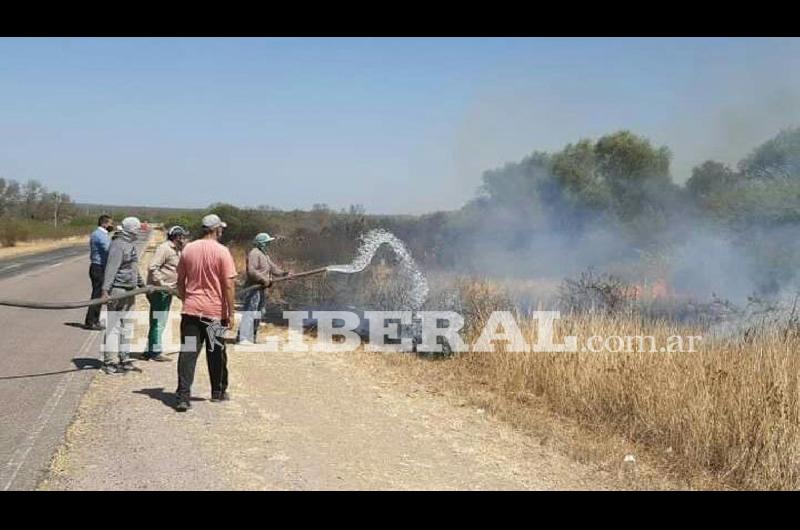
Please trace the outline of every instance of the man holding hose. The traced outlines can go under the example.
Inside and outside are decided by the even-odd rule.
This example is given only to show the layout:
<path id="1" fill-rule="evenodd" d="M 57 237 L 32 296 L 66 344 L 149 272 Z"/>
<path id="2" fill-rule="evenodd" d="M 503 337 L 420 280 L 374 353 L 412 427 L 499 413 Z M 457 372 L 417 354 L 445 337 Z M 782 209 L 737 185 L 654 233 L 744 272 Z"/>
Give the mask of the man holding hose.
<path id="1" fill-rule="evenodd" d="M 226 224 L 214 213 L 204 217 L 202 221 L 202 238 L 185 245 L 177 269 L 177 295 L 183 302 L 182 316 L 180 325 L 181 347 L 178 363 L 178 382 L 176 411 L 185 412 L 191 408 L 191 391 L 197 359 L 204 343 L 212 391 L 211 402 L 229 400 L 227 391 L 228 382 L 227 357 L 223 334 L 234 318 L 234 295 L 236 272 L 234 262 L 229 250 L 219 242 Z"/>
<path id="2" fill-rule="evenodd" d="M 267 233 L 260 233 L 254 238 L 253 246 L 246 259 L 246 279 L 245 288 L 253 287 L 245 293 L 243 303 L 243 310 L 237 342 L 242 345 L 249 345 L 255 343 L 260 320 L 266 304 L 266 288 L 270 287 L 273 276 L 283 277 L 288 275 L 289 271 L 283 271 L 271 260 L 267 252 L 270 242 L 276 240 Z"/>
<path id="3" fill-rule="evenodd" d="M 121 230 L 116 232 L 110 244 L 102 288 L 103 298 L 121 295 L 138 287 L 144 287 L 144 282 L 139 272 L 138 254 L 135 247 L 135 243 L 141 224 L 137 217 L 126 217 L 121 224 Z M 128 320 L 136 298 L 132 296 L 109 301 L 107 305 L 107 324 L 103 345 L 104 359 L 103 372 L 110 375 L 122 374 L 134 369 L 133 363 L 130 359 L 130 335 L 132 331 L 132 323 Z M 115 362 L 118 356 L 119 364 Z"/>

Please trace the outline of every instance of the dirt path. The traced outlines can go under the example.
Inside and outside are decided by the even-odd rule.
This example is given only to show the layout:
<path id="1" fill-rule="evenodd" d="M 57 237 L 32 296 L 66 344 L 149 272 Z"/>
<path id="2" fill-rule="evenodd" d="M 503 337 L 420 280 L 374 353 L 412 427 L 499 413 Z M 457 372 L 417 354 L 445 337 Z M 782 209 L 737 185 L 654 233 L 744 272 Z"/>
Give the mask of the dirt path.
<path id="1" fill-rule="evenodd" d="M 139 363 L 144 372 L 122 377 L 96 377 L 69 432 L 66 445 L 59 451 L 43 489 L 531 489 L 613 489 L 615 480 L 572 460 L 472 408 L 453 406 L 445 397 L 411 393 L 395 382 L 382 381 L 356 366 L 351 354 L 291 353 L 232 353 L 230 361 L 232 401 L 220 404 L 198 399 L 188 414 L 178 414 L 171 409 L 175 378 L 175 363 Z M 206 367 L 199 365 L 196 396 L 207 399 L 209 392 Z"/>
<path id="2" fill-rule="evenodd" d="M 246 353 L 229 348 L 229 361 L 232 401 L 212 404 L 205 361 L 198 362 L 193 409 L 183 415 L 172 410 L 177 363 L 138 362 L 143 371 L 118 377 L 98 374 L 93 381 L 40 489 L 94 490 L 135 489 L 311 489 L 315 490 L 360 489 L 607 489 L 623 487 L 618 478 L 576 461 L 470 406 L 461 406 L 441 394 L 435 396 L 366 368 L 357 355 L 320 353 Z M 281 328 L 267 327 L 260 335 L 285 332 Z M 137 308 L 145 310 L 148 302 L 140 297 Z"/>

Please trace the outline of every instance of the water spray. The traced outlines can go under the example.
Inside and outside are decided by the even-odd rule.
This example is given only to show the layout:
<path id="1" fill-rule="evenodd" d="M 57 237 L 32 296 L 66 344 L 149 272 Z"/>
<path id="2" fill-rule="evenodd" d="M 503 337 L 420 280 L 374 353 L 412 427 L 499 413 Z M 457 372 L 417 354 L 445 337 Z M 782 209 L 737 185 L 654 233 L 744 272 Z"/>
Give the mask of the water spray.
<path id="1" fill-rule="evenodd" d="M 390 232 L 384 229 L 374 229 L 361 236 L 362 243 L 358 250 L 355 258 L 351 263 L 344 265 L 331 265 L 325 268 L 325 271 L 351 274 L 361 272 L 369 265 L 378 249 L 384 244 L 389 245 L 399 260 L 402 273 L 410 279 L 413 285 L 409 293 L 412 309 L 418 309 L 424 304 L 429 292 L 428 282 L 417 266 L 414 260 L 403 241 Z"/>

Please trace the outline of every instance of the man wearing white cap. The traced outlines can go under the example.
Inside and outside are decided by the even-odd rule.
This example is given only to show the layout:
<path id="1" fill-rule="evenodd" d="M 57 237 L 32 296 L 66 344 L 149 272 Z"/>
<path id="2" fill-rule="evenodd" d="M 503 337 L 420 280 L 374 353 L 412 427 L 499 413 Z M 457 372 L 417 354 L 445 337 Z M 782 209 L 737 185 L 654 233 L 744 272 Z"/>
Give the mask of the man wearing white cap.
<path id="1" fill-rule="evenodd" d="M 103 297 L 121 295 L 128 291 L 144 286 L 144 282 L 139 272 L 138 254 L 134 245 L 141 226 L 139 219 L 135 217 L 128 217 L 122 220 L 120 228 L 115 234 L 110 245 L 102 287 Z M 131 324 L 128 320 L 135 301 L 135 297 L 127 297 L 108 302 L 107 325 L 103 343 L 104 359 L 103 372 L 110 375 L 120 374 L 134 369 L 133 364 L 129 357 L 130 351 L 129 336 Z M 118 355 L 119 363 L 114 363 Z"/>
<path id="2" fill-rule="evenodd" d="M 177 411 L 184 412 L 191 408 L 191 391 L 197 359 L 204 343 L 212 391 L 211 402 L 228 400 L 228 377 L 226 349 L 223 334 L 234 318 L 235 265 L 229 250 L 218 241 L 227 225 L 216 214 L 209 214 L 202 219 L 202 237 L 185 246 L 178 264 L 177 295 L 183 302 L 180 330 L 181 338 L 181 348 L 178 363 Z"/>

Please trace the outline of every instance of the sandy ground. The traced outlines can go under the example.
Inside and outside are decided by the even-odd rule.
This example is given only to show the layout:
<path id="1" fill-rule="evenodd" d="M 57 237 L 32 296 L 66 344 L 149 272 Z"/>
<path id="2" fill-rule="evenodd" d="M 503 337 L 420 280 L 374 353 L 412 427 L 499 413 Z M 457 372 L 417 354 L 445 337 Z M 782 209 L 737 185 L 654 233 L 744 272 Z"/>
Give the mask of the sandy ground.
<path id="1" fill-rule="evenodd" d="M 33 241 L 19 242 L 14 247 L 8 247 L 0 246 L 0 260 L 7 258 L 33 254 L 84 243 L 88 246 L 89 236 L 73 236 L 68 238 L 56 239 L 34 240 Z"/>
<path id="2" fill-rule="evenodd" d="M 624 486 L 617 479 L 541 445 L 538 441 L 486 416 L 482 410 L 456 405 L 443 396 L 432 396 L 394 380 L 384 381 L 361 368 L 351 354 L 293 353 L 230 353 L 232 402 L 210 403 L 206 366 L 199 364 L 192 410 L 184 415 L 172 411 L 172 394 L 176 381 L 176 363 L 139 363 L 144 372 L 121 377 L 97 376 L 84 399 L 42 489 L 302 489 L 325 490 L 350 489 L 607 489 Z"/>
<path id="3" fill-rule="evenodd" d="M 624 474 L 612 473 L 577 460 L 455 398 L 429 393 L 414 382 L 377 371 L 362 360 L 363 353 L 245 353 L 228 347 L 232 401 L 212 404 L 205 362 L 199 359 L 192 410 L 183 414 L 173 411 L 173 394 L 176 384 L 176 363 L 137 362 L 142 372 L 119 376 L 95 376 L 40 488 L 50 490 L 182 489 L 327 490 L 381 489 L 398 490 L 454 489 L 477 490 L 615 489 L 628 487 Z M 263 326 L 260 336 L 285 333 L 282 328 Z M 139 298 L 138 307 L 146 310 L 146 299 Z"/>

